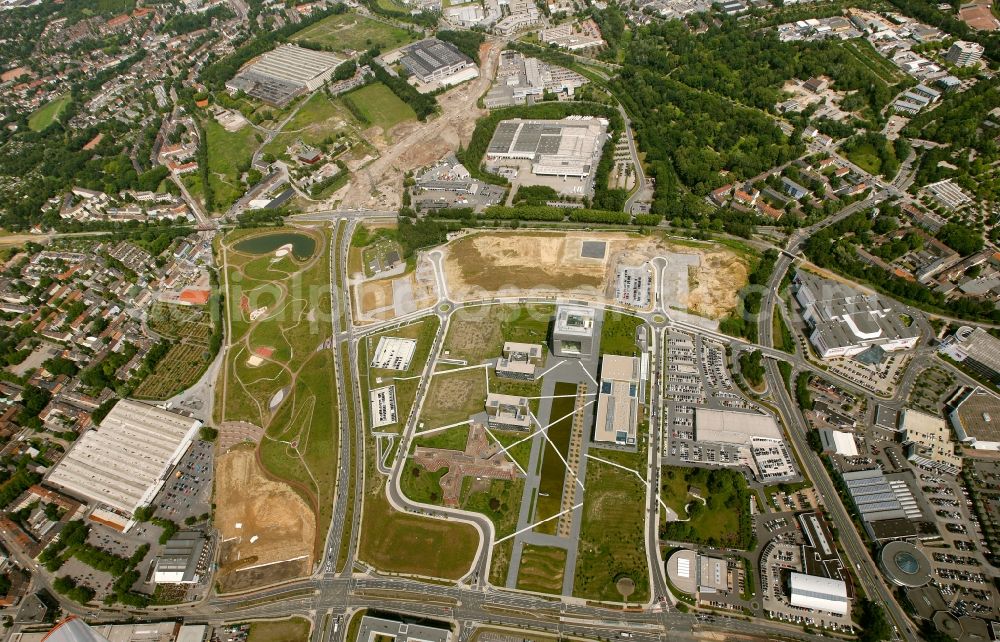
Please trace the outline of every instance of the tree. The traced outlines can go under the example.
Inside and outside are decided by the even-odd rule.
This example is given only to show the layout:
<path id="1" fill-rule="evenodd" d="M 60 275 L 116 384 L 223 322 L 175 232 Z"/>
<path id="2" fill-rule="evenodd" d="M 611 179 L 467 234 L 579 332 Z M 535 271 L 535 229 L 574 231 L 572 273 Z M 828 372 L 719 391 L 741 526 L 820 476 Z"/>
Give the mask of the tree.
<path id="1" fill-rule="evenodd" d="M 863 598 L 856 603 L 855 610 L 855 620 L 861 629 L 858 636 L 859 642 L 877 642 L 890 639 L 891 628 L 881 605 L 867 598 Z"/>

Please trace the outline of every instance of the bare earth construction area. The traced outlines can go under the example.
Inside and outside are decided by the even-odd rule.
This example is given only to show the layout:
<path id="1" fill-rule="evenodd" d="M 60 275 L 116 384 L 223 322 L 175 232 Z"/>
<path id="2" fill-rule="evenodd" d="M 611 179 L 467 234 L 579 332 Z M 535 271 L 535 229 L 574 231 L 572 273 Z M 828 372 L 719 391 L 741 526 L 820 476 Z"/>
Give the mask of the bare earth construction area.
<path id="1" fill-rule="evenodd" d="M 734 307 L 738 290 L 745 284 L 748 272 L 747 262 L 730 249 L 720 245 L 684 246 L 671 243 L 662 237 L 622 233 L 564 233 L 556 232 L 510 233 L 473 234 L 444 246 L 444 270 L 450 299 L 457 301 L 474 300 L 497 294 L 519 296 L 524 294 L 590 298 L 600 301 L 614 301 L 616 273 L 620 266 L 640 266 L 660 256 L 660 265 L 665 265 L 662 287 L 666 305 L 711 318 L 720 318 Z M 584 242 L 598 241 L 607 244 L 603 254 L 584 247 Z"/>
<path id="2" fill-rule="evenodd" d="M 217 463 L 216 499 L 217 509 L 215 523 L 221 534 L 223 550 L 219 581 L 226 591 L 237 591 L 296 577 L 309 572 L 312 562 L 312 551 L 315 534 L 315 522 L 311 508 L 289 485 L 268 479 L 256 459 L 253 448 L 239 448 L 219 456 Z"/>

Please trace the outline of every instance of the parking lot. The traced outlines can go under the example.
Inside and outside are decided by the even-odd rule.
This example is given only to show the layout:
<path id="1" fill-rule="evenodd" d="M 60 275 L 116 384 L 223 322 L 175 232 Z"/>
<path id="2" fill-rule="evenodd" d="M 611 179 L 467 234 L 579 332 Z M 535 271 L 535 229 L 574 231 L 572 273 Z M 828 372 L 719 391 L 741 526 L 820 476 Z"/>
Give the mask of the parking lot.
<path id="1" fill-rule="evenodd" d="M 198 519 L 211 511 L 212 478 L 213 470 L 213 443 L 198 440 L 195 442 L 181 460 L 173 473 L 168 479 L 154 501 L 157 507 L 157 516 L 181 524 L 190 518 Z"/>

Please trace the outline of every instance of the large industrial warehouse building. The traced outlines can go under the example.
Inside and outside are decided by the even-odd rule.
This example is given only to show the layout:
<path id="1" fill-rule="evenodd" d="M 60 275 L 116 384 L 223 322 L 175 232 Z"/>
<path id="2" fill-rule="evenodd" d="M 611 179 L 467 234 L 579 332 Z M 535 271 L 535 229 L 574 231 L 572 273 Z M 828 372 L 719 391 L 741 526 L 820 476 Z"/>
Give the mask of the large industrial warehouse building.
<path id="1" fill-rule="evenodd" d="M 414 43 L 404 48 L 401 62 L 407 71 L 423 83 L 438 83 L 445 86 L 458 84 L 478 76 L 478 69 L 473 60 L 463 53 L 454 44 L 431 38 Z"/>
<path id="2" fill-rule="evenodd" d="M 538 175 L 589 177 L 598 164 L 602 148 L 607 136 L 608 121 L 602 118 L 577 116 L 558 120 L 528 120 L 516 119 L 503 121 L 498 124 L 486 152 L 489 161 L 528 160 L 532 163 L 531 173 Z"/>
<path id="3" fill-rule="evenodd" d="M 243 69 L 225 85 L 232 92 L 241 91 L 272 105 L 280 107 L 287 105 L 296 96 L 317 89 L 330 79 L 337 66 L 345 60 L 332 53 L 308 49 L 290 44 L 284 44 L 263 55 Z"/>
<path id="4" fill-rule="evenodd" d="M 202 423 L 198 420 L 134 401 L 120 400 L 97 427 L 86 432 L 49 474 L 46 483 L 64 490 L 70 494 L 109 508 L 130 519 L 136 510 L 152 501 L 172 468 L 180 459 L 197 436 Z"/>

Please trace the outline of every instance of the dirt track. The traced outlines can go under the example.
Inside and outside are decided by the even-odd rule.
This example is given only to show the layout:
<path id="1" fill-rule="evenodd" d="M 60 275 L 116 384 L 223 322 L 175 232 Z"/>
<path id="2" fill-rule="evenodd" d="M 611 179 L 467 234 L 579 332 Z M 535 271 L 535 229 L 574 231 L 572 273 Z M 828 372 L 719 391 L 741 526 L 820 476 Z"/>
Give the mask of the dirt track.
<path id="1" fill-rule="evenodd" d="M 403 173 L 431 164 L 449 152 L 457 150 L 461 142 L 469 142 L 477 120 L 488 112 L 477 106 L 478 99 L 487 90 L 493 79 L 500 52 L 507 42 L 503 40 L 491 40 L 484 44 L 479 58 L 484 61 L 478 78 L 454 88 L 438 97 L 441 113 L 430 121 L 396 128 L 393 133 L 399 137 L 394 144 L 382 151 L 382 155 L 368 166 L 355 172 L 345 186 L 332 197 L 333 202 L 339 200 L 341 208 L 396 209 L 401 205 L 401 189 Z"/>

